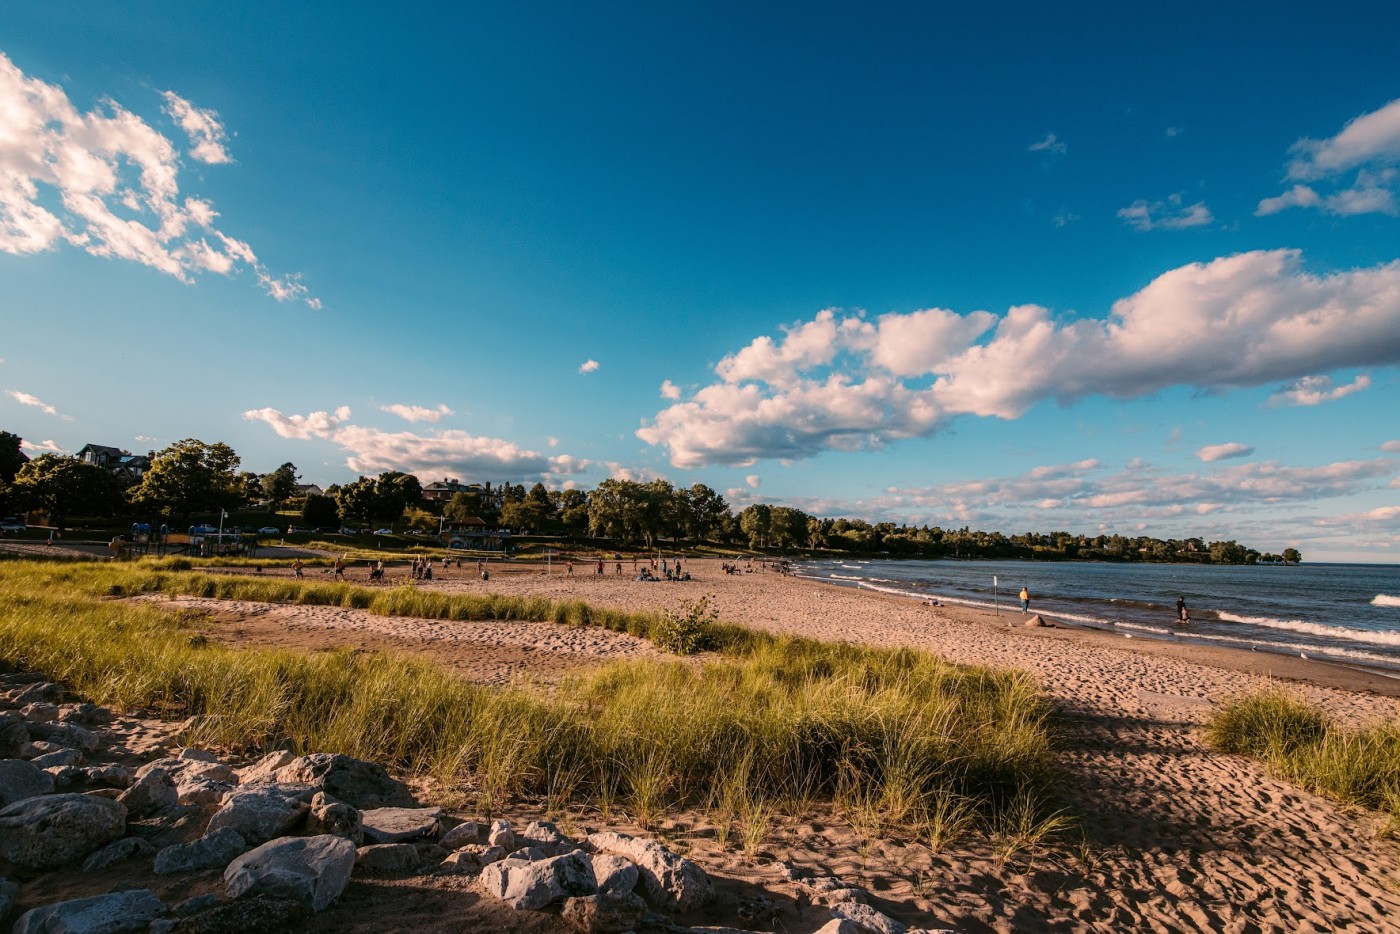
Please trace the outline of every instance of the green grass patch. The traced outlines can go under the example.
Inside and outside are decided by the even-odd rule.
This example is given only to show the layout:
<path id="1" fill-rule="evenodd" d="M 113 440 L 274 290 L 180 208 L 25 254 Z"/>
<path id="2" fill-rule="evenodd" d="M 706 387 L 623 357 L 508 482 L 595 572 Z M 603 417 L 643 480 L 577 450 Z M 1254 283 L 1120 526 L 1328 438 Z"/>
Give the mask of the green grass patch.
<path id="1" fill-rule="evenodd" d="M 93 701 L 122 708 L 153 707 L 200 719 L 193 740 L 252 752 L 285 746 L 301 751 L 336 751 L 431 775 L 467 793 L 487 812 L 525 795 L 559 808 L 621 809 L 644 825 L 676 807 L 704 808 L 752 849 L 778 814 L 797 814 L 815 806 L 836 807 L 864 828 L 912 827 L 926 834 L 974 819 L 985 829 L 1036 824 L 1026 815 L 1046 800 L 1052 759 L 1047 703 L 1035 683 L 1022 673 L 953 665 L 923 651 L 878 649 L 757 634 L 695 612 L 707 638 L 724 650 L 700 660 L 618 662 L 566 681 L 551 691 L 521 686 L 498 688 L 466 683 L 428 662 L 394 655 L 341 650 L 319 653 L 234 649 L 200 640 L 186 622 L 155 604 L 107 599 L 114 594 L 159 593 L 353 606 L 389 614 L 453 620 L 522 619 L 651 633 L 659 618 L 541 599 L 444 595 L 409 588 L 377 589 L 97 564 L 81 564 L 9 563 L 0 582 L 0 659 L 64 682 Z"/>
<path id="2" fill-rule="evenodd" d="M 1270 689 L 1238 697 L 1216 711 L 1207 726 L 1207 740 L 1223 751 L 1249 755 L 1262 761 L 1278 776 L 1342 803 L 1386 812 L 1393 822 L 1400 814 L 1400 724 L 1390 722 L 1363 729 L 1347 729 L 1326 716 L 1323 712 L 1282 691 Z"/>

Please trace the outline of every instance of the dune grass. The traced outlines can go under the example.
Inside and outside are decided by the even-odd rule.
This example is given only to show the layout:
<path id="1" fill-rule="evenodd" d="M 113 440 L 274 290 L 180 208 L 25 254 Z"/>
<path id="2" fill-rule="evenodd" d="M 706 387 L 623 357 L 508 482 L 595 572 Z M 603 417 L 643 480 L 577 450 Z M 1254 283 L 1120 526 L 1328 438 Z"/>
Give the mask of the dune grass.
<path id="1" fill-rule="evenodd" d="M 986 828 L 1026 822 L 1027 802 L 1044 802 L 1051 780 L 1051 738 L 1044 696 L 1025 674 L 953 665 L 924 652 L 867 648 L 772 636 L 717 624 L 706 636 L 724 651 L 697 661 L 621 661 L 573 678 L 547 693 L 522 686 L 495 688 L 465 682 L 425 661 L 381 653 L 241 650 L 210 644 L 158 603 L 131 603 L 110 596 L 157 592 L 337 605 L 441 619 L 524 619 L 624 629 L 646 637 L 659 618 L 538 599 L 444 595 L 420 591 L 200 574 L 116 565 L 9 563 L 0 579 L 0 658 L 18 667 L 42 672 L 97 702 L 127 709 L 154 707 L 199 719 L 189 739 L 253 752 L 284 746 L 303 751 L 337 751 L 434 777 L 471 795 L 487 813 L 522 795 L 557 808 L 622 809 L 643 825 L 676 808 L 704 808 L 752 849 L 776 816 L 831 805 L 869 826 L 927 828 L 941 839 L 973 818 Z"/>
<path id="2" fill-rule="evenodd" d="M 1400 723 L 1389 722 L 1362 729 L 1348 729 L 1330 719 L 1324 712 L 1278 689 L 1267 689 L 1236 698 L 1217 710 L 1207 726 L 1207 739 L 1220 750 L 1258 758 L 1278 776 L 1344 804 L 1386 812 L 1392 824 L 1400 817 Z"/>

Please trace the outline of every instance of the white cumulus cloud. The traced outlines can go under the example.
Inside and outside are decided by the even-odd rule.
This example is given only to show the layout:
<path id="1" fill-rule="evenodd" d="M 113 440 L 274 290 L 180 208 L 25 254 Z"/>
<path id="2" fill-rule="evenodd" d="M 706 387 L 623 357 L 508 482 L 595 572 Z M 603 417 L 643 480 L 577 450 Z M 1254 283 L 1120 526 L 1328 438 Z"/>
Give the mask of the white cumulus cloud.
<path id="1" fill-rule="evenodd" d="M 303 440 L 316 438 L 330 441 L 347 453 L 346 466 L 357 473 L 370 474 L 397 469 L 426 477 L 455 475 L 494 480 L 543 479 L 587 470 L 590 462 L 567 455 L 546 456 L 502 439 L 478 436 L 453 429 L 424 434 L 411 431 L 393 432 L 352 424 L 350 407 L 342 405 L 333 412 L 318 411 L 305 415 L 286 415 L 272 407 L 243 412 L 244 419 L 264 422 L 282 437 Z"/>
<path id="2" fill-rule="evenodd" d="M 440 421 L 442 417 L 455 414 L 453 410 L 445 404 L 439 404 L 435 409 L 416 405 L 398 404 L 380 405 L 380 410 L 397 416 L 409 422 L 427 422 L 436 423 Z"/>
<path id="3" fill-rule="evenodd" d="M 681 388 L 668 379 L 663 381 L 660 388 L 660 397 L 670 400 L 679 400 L 681 397 Z"/>
<path id="4" fill-rule="evenodd" d="M 592 373 L 598 370 L 600 366 L 599 362 L 593 359 L 589 359 L 579 366 L 578 372 L 581 374 L 585 374 Z"/>
<path id="5" fill-rule="evenodd" d="M 1207 463 L 1225 459 L 1244 457 L 1253 453 L 1255 449 L 1251 446 L 1236 442 L 1204 446 L 1196 451 L 1196 456 L 1202 461 Z"/>
<path id="6" fill-rule="evenodd" d="M 32 442 L 26 439 L 21 442 L 21 447 L 26 451 L 36 454 L 52 453 L 55 454 L 63 454 L 67 452 L 52 439 L 48 439 L 38 442 Z"/>
<path id="7" fill-rule="evenodd" d="M 1396 214 L 1400 177 L 1395 167 L 1400 163 L 1400 99 L 1396 99 L 1376 110 L 1351 119 L 1335 136 L 1325 139 L 1300 139 L 1290 149 L 1291 158 L 1286 169 L 1286 178 L 1296 183 L 1283 194 L 1261 200 L 1256 210 L 1257 216 L 1269 215 L 1292 207 L 1313 208 L 1342 216 L 1369 213 Z M 1320 184 L 1327 193 L 1316 190 Z"/>
<path id="8" fill-rule="evenodd" d="M 1014 306 L 1001 316 L 979 310 L 962 316 L 943 311 L 884 316 L 874 322 L 824 309 L 812 321 L 785 326 L 781 337 L 762 336 L 715 365 L 716 381 L 663 409 L 636 433 L 643 441 L 667 448 L 672 465 L 686 469 L 712 463 L 745 466 L 765 458 L 798 459 L 827 450 L 877 449 L 896 439 L 934 434 L 959 415 L 1017 418 L 1047 399 L 1067 403 L 1095 394 L 1128 400 L 1178 385 L 1214 391 L 1295 380 L 1344 368 L 1400 364 L 1400 262 L 1318 275 L 1304 271 L 1298 250 L 1247 252 L 1169 270 L 1135 293 L 1114 303 L 1108 318 L 1056 320 L 1049 309 L 1035 305 Z"/>
<path id="9" fill-rule="evenodd" d="M 1396 439 L 1394 440 L 1386 441 L 1379 446 L 1380 450 L 1392 453 L 1400 453 L 1400 439 Z"/>
<path id="10" fill-rule="evenodd" d="M 761 485 L 761 480 L 760 476 L 755 474 L 756 475 L 749 475 L 745 477 L 745 481 L 748 487 L 752 489 L 758 489 Z"/>
<path id="11" fill-rule="evenodd" d="M 265 290 L 279 300 L 300 300 L 313 307 L 320 306 L 296 277 L 276 277 L 262 266 L 249 245 L 215 227 L 218 214 L 208 201 L 180 192 L 180 152 L 170 140 L 151 125 L 110 98 L 86 113 L 74 106 L 62 88 L 25 75 L 7 56 L 0 52 L 0 251 L 24 256 L 68 245 L 100 257 L 134 261 L 189 284 L 197 273 L 231 274 L 242 269 L 251 269 Z M 191 138 L 190 157 L 208 163 L 231 162 L 223 143 L 226 132 L 213 111 L 199 109 L 173 92 L 164 92 L 165 109 Z"/>

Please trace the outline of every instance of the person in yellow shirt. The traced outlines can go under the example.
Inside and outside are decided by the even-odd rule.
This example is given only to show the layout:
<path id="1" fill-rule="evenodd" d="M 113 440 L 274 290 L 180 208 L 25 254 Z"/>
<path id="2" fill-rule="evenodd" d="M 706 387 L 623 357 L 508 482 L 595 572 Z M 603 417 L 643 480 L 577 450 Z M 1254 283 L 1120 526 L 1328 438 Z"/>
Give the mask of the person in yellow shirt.
<path id="1" fill-rule="evenodd" d="M 1029 612 L 1029 607 L 1030 595 L 1026 586 L 1023 586 L 1019 594 L 1019 598 L 1021 602 L 1023 613 Z"/>

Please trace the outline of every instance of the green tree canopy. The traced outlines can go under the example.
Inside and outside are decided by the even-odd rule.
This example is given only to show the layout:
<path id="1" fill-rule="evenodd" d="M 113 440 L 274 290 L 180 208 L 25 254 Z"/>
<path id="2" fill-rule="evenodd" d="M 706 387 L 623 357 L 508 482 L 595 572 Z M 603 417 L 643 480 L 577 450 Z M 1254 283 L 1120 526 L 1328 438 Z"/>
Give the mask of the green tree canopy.
<path id="1" fill-rule="evenodd" d="M 340 524 L 340 513 L 335 499 L 328 496 L 311 494 L 306 496 L 302 511 L 302 519 L 309 526 L 313 528 L 338 528 Z"/>
<path id="2" fill-rule="evenodd" d="M 242 504 L 244 488 L 235 475 L 241 461 L 230 446 L 222 442 L 207 444 L 196 439 L 184 439 L 156 453 L 140 484 L 130 492 L 132 503 L 140 508 L 152 510 L 162 515 L 187 517 L 197 514 L 236 508 Z"/>
<path id="3" fill-rule="evenodd" d="M 341 486 L 336 492 L 335 497 L 341 516 L 347 521 L 353 520 L 369 525 L 373 524 L 376 515 L 380 514 L 377 508 L 377 483 L 375 479 L 361 476 L 356 481 Z"/>
<path id="4" fill-rule="evenodd" d="M 376 515 L 387 518 L 396 519 L 401 516 L 407 507 L 418 505 L 422 498 L 422 485 L 416 476 L 396 471 L 389 471 L 380 474 L 376 481 L 377 504 Z"/>
<path id="5" fill-rule="evenodd" d="M 299 479 L 297 468 L 292 462 L 286 462 L 270 473 L 263 475 L 261 479 L 262 495 L 274 509 L 282 505 L 295 494 Z"/>
<path id="6" fill-rule="evenodd" d="M 21 468 L 30 460 L 22 449 L 22 441 L 21 437 L 7 431 L 0 431 L 0 485 L 8 484 L 13 480 Z"/>
<path id="7" fill-rule="evenodd" d="M 14 479 L 12 486 L 15 498 L 28 508 L 42 510 L 48 515 L 51 523 L 61 529 L 68 518 L 75 515 L 104 517 L 113 515 L 123 507 L 124 502 L 119 483 L 104 469 L 67 456 L 44 454 L 21 467 Z"/>

